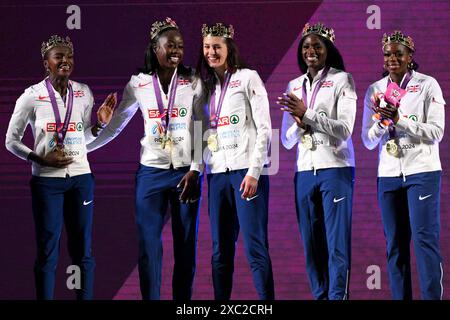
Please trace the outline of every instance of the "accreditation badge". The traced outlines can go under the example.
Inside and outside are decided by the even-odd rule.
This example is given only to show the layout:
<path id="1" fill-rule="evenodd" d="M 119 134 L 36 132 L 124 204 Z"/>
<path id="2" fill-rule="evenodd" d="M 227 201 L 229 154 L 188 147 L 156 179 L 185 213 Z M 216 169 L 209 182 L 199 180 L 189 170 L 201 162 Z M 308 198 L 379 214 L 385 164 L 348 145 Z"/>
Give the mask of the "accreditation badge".
<path id="1" fill-rule="evenodd" d="M 218 143 L 218 137 L 217 133 L 213 134 L 212 134 L 208 137 L 207 142 L 208 149 L 213 152 L 217 152 L 219 148 Z"/>
<path id="2" fill-rule="evenodd" d="M 386 150 L 390 155 L 395 157 L 399 157 L 400 153 L 399 147 L 395 139 L 391 139 L 387 141 L 386 146 Z"/>
<path id="3" fill-rule="evenodd" d="M 307 150 L 312 150 L 313 148 L 313 139 L 311 134 L 303 134 L 301 138 L 301 142 L 304 148 L 309 149 Z"/>

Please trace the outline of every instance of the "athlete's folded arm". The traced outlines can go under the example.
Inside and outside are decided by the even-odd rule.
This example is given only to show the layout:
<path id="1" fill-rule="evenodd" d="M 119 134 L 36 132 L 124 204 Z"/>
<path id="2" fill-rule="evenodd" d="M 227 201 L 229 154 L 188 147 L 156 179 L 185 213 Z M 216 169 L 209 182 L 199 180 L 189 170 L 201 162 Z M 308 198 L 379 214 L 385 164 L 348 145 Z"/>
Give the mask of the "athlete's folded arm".
<path id="1" fill-rule="evenodd" d="M 340 88 L 338 89 L 337 114 L 337 119 L 333 119 L 319 115 L 314 109 L 307 109 L 303 117 L 302 121 L 312 127 L 313 131 L 318 131 L 329 135 L 335 138 L 345 141 L 351 137 L 354 125 L 356 110 L 356 105 L 357 97 L 355 91 L 355 86 L 352 78 L 350 74 L 344 73 L 347 78 Z"/>
<path id="2" fill-rule="evenodd" d="M 292 115 L 285 111 L 281 111 L 283 112 L 282 124 L 281 129 L 281 141 L 284 147 L 289 150 L 293 148 L 296 144 L 300 142 L 301 137 L 305 131 L 303 128 L 299 127 L 297 123 L 292 116 Z M 290 86 L 289 84 L 285 92 L 291 92 Z"/>
<path id="3" fill-rule="evenodd" d="M 420 122 L 404 117 L 400 114 L 399 119 L 395 126 L 400 129 L 401 129 L 411 136 L 417 138 L 430 142 L 436 141 L 440 142 L 443 138 L 445 123 L 445 102 L 442 95 L 442 92 L 435 79 L 430 85 L 424 106 L 425 115 L 425 122 Z"/>

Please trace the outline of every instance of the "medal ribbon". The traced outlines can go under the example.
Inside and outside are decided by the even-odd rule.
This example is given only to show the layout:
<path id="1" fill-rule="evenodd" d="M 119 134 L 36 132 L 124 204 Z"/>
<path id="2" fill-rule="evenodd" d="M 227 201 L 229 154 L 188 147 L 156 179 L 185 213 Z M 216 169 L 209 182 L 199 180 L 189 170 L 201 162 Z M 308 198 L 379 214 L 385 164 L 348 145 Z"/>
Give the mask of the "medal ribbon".
<path id="1" fill-rule="evenodd" d="M 404 90 L 405 90 L 407 85 L 411 79 L 412 77 L 412 73 L 409 71 L 408 71 L 404 79 L 401 83 L 400 88 Z M 394 139 L 396 135 L 396 130 L 394 126 L 390 126 L 389 129 L 389 139 Z M 388 77 L 387 87 L 388 86 L 392 81 L 390 77 Z"/>
<path id="2" fill-rule="evenodd" d="M 218 125 L 218 122 L 224 99 L 228 86 L 231 77 L 231 73 L 227 71 L 226 74 L 223 85 L 222 86 L 217 108 L 217 112 L 215 106 L 216 93 L 215 89 L 210 99 L 211 127 L 211 128 L 216 129 Z"/>
<path id="3" fill-rule="evenodd" d="M 159 113 L 161 120 L 161 124 L 163 129 L 163 133 L 165 136 L 169 124 L 174 104 L 176 93 L 178 82 L 178 77 L 175 69 L 175 73 L 172 79 L 170 85 L 169 100 L 168 105 L 167 112 L 168 113 L 164 114 L 164 107 L 161 94 L 161 90 L 159 84 L 158 77 L 155 71 L 152 76 L 154 90 L 157 102 Z"/>
<path id="4" fill-rule="evenodd" d="M 314 105 L 316 97 L 329 71 L 330 67 L 326 66 L 328 67 L 325 67 L 319 80 L 314 89 L 312 94 L 311 99 L 309 106 L 308 105 L 307 97 L 306 84 L 308 79 L 307 76 L 304 80 L 302 88 L 302 99 L 305 106 L 312 109 Z M 306 130 L 309 131 L 311 130 Z"/>
<path id="5" fill-rule="evenodd" d="M 302 99 L 306 107 L 312 109 L 314 105 L 316 97 L 319 91 L 330 68 L 329 67 L 325 67 L 319 80 L 314 89 L 309 106 L 308 107 L 307 96 L 306 87 L 306 83 L 308 79 L 306 77 L 304 80 L 302 88 Z"/>
<path id="6" fill-rule="evenodd" d="M 72 87 L 70 83 L 68 85 L 69 96 L 67 106 L 64 122 L 61 129 L 61 118 L 56 100 L 55 94 L 51 82 L 48 77 L 45 82 L 52 106 L 55 118 L 56 123 L 57 141 L 57 146 L 63 146 L 64 139 L 66 135 L 72 112 L 73 108 L 73 91 Z"/>

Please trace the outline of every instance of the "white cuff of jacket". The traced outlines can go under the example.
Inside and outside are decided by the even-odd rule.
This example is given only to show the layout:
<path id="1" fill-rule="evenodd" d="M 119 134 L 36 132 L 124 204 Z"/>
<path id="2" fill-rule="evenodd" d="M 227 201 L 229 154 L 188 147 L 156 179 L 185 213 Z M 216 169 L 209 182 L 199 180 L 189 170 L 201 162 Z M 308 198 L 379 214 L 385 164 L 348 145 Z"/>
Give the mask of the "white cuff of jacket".
<path id="1" fill-rule="evenodd" d="M 191 171 L 196 171 L 200 173 L 202 173 L 203 169 L 203 164 L 195 163 L 191 163 L 190 168 Z"/>
<path id="2" fill-rule="evenodd" d="M 399 119 L 395 125 L 395 127 L 403 130 L 406 131 L 409 125 L 408 123 L 408 119 L 401 116 L 400 115 Z"/>
<path id="3" fill-rule="evenodd" d="M 315 119 L 317 115 L 317 113 L 311 109 L 307 109 L 302 119 L 303 122 L 307 124 L 311 125 L 315 123 Z"/>
<path id="4" fill-rule="evenodd" d="M 96 138 L 92 133 L 92 128 L 96 126 L 95 125 L 90 127 L 86 130 L 84 134 L 85 138 L 85 143 L 86 145 L 95 140 L 98 136 L 100 132 L 99 130 Z"/>
<path id="5" fill-rule="evenodd" d="M 260 167 L 250 167 L 248 170 L 246 175 L 251 176 L 256 179 L 259 180 L 260 174 L 261 176 L 262 168 Z"/>

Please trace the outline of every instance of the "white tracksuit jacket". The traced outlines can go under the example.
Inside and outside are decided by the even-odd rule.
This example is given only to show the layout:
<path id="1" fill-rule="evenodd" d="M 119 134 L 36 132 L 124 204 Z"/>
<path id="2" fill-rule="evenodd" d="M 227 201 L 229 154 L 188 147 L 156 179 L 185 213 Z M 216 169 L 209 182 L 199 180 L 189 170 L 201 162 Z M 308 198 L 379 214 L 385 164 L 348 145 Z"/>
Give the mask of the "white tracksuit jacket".
<path id="1" fill-rule="evenodd" d="M 17 101 L 9 125 L 6 136 L 6 148 L 18 157 L 25 160 L 32 151 L 42 157 L 56 147 L 55 135 L 56 125 L 54 113 L 44 80 L 26 89 Z M 32 174 L 41 177 L 58 177 L 75 176 L 91 172 L 87 157 L 86 144 L 95 139 L 91 132 L 91 114 L 94 103 L 94 99 L 90 88 L 84 84 L 69 80 L 74 93 L 72 114 L 64 141 L 66 155 L 73 158 L 73 162 L 65 168 L 58 168 L 41 166 L 33 161 L 32 166 Z M 28 124 L 31 128 L 34 138 L 34 146 L 32 150 L 21 141 Z M 58 92 L 54 90 L 62 122 L 65 118 L 66 108 L 63 100 Z M 65 100 L 68 101 L 68 95 Z"/>
<path id="2" fill-rule="evenodd" d="M 306 171 L 330 168 L 349 167 L 355 167 L 354 151 L 351 136 L 353 130 L 356 112 L 356 96 L 354 83 L 350 74 L 331 67 L 319 90 L 313 108 L 308 108 L 302 120 L 306 124 L 311 126 L 315 149 L 311 150 L 304 147 L 301 142 L 301 137 L 305 134 L 305 130 L 299 127 L 293 118 L 289 113 L 284 111 L 281 132 L 281 138 L 283 146 L 290 149 L 298 143 L 297 152 L 297 171 Z M 289 82 L 286 92 L 293 92 L 297 97 L 302 98 L 302 87 L 307 73 Z M 311 85 L 309 80 L 305 81 L 308 104 L 310 103 L 313 91 L 318 83 L 324 69 L 318 72 Z"/>
<path id="3" fill-rule="evenodd" d="M 418 173 L 442 170 L 439 155 L 439 143 L 443 137 L 445 121 L 444 107 L 445 103 L 440 86 L 435 79 L 429 76 L 413 71 L 412 76 L 406 88 L 407 93 L 401 100 L 399 110 L 399 120 L 395 126 L 401 153 L 400 157 L 394 157 L 386 152 L 386 144 L 389 139 L 389 134 L 388 130 L 379 126 L 372 118 L 373 112 L 371 108 L 372 104 L 370 98 L 374 92 L 385 92 L 388 84 L 388 76 L 372 84 L 367 91 L 364 102 L 364 111 L 362 129 L 362 139 L 365 146 L 371 150 L 379 145 L 379 156 L 378 177 L 392 177 L 405 176 Z"/>

